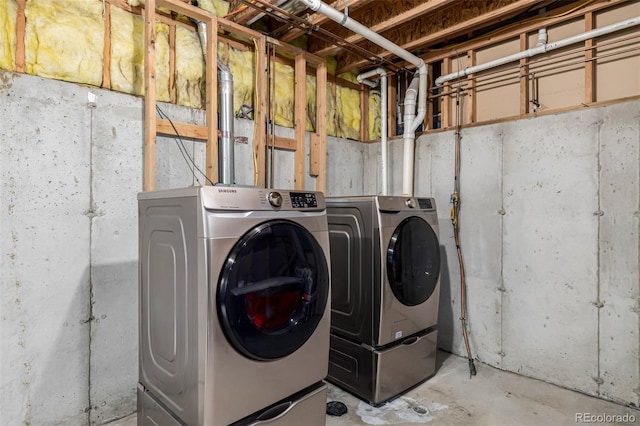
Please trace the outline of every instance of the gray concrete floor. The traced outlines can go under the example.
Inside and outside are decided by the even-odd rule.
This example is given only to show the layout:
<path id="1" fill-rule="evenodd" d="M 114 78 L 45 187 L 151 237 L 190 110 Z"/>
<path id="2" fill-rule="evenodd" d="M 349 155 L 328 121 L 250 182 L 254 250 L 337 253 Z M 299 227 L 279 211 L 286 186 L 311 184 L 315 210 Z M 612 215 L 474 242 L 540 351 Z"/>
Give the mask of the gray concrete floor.
<path id="1" fill-rule="evenodd" d="M 342 401 L 348 408 L 347 414 L 340 417 L 327 416 L 326 426 L 367 425 L 400 425 L 427 424 L 435 426 L 464 426 L 471 425 L 504 426 L 552 426 L 575 425 L 581 423 L 596 423 L 600 425 L 632 424 L 640 425 L 640 411 L 558 387 L 550 384 L 493 368 L 482 364 L 477 364 L 477 375 L 470 379 L 467 359 L 440 351 L 436 376 L 392 401 L 378 407 L 372 407 L 333 385 L 329 385 L 328 401 Z M 107 425 L 109 426 L 135 426 L 136 414 Z M 596 416 L 608 416 L 603 419 Z M 586 421 L 581 422 L 579 416 Z"/>

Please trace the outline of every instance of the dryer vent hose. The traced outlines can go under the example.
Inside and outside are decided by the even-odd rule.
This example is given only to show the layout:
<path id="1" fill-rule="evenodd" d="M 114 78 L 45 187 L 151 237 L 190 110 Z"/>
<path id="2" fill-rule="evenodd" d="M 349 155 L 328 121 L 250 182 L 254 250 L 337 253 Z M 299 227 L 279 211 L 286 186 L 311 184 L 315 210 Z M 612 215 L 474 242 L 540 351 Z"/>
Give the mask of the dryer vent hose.
<path id="1" fill-rule="evenodd" d="M 460 244 L 459 229 L 460 198 L 459 193 L 460 157 L 460 105 L 460 97 L 457 96 L 456 101 L 458 124 L 455 134 L 454 192 L 451 196 L 451 219 L 459 264 L 460 274 L 460 285 L 461 327 L 466 348 L 470 373 L 470 378 L 477 373 L 469 342 L 466 321 L 466 282 L 463 258 Z"/>

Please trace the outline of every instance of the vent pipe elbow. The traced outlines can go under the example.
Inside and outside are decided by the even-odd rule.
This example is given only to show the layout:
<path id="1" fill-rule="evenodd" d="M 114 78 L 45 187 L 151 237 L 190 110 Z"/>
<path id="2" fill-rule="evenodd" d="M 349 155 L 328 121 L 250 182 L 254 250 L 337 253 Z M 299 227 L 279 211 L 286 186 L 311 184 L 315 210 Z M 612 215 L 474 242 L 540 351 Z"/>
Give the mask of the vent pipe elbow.
<path id="1" fill-rule="evenodd" d="M 424 119 L 426 112 L 427 67 L 423 60 L 409 52 L 351 18 L 347 15 L 337 10 L 320 0 L 298 0 L 313 10 L 324 15 L 348 29 L 360 35 L 382 48 L 415 66 L 420 73 L 418 95 L 418 114 L 409 122 L 405 122 L 405 134 L 403 135 L 405 142 L 405 163 L 403 169 L 410 169 L 410 179 L 408 172 L 405 171 L 403 185 L 403 195 L 413 195 L 413 179 L 415 134 L 414 132 Z M 406 154 L 410 151 L 410 155 Z M 406 179 L 410 180 L 408 183 Z"/>

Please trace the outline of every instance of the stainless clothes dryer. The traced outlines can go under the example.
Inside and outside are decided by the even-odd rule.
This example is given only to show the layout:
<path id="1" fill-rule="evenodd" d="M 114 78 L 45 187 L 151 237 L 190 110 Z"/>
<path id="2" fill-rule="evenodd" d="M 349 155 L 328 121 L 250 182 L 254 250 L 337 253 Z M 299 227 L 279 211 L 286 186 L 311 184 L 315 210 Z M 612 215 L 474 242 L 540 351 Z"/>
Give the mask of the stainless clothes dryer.
<path id="1" fill-rule="evenodd" d="M 280 191 L 250 187 L 209 186 L 139 193 L 139 243 L 140 247 L 138 424 L 216 425 L 269 423 L 275 425 L 325 424 L 326 385 L 323 381 L 327 374 L 329 338 L 329 242 L 324 197 L 320 192 Z"/>
<path id="2" fill-rule="evenodd" d="M 435 373 L 439 292 L 440 254 L 437 213 L 434 198 L 379 196 L 355 197 L 327 198 L 327 212 L 330 232 L 332 297 L 330 362 L 328 379 L 370 403 L 377 405 L 420 383 Z"/>

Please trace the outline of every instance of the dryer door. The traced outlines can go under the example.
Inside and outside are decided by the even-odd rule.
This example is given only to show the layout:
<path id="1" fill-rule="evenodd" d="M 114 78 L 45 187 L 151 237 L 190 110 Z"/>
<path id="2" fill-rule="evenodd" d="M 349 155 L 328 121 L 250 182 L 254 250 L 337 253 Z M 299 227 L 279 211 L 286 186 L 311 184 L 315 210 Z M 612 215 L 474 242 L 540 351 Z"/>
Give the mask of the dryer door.
<path id="1" fill-rule="evenodd" d="M 416 306 L 426 301 L 432 294 L 436 287 L 440 271 L 440 251 L 437 237 L 431 226 L 423 219 L 415 216 L 411 216 L 403 220 L 395 229 L 388 245 L 386 267 L 388 281 L 394 295 L 401 303 L 407 306 Z"/>
<path id="2" fill-rule="evenodd" d="M 301 226 L 291 221 L 279 220 L 263 223 L 249 231 L 235 244 L 223 266 L 218 285 L 217 305 L 219 318 L 227 337 L 237 350 L 248 357 L 259 360 L 271 360 L 284 357 L 294 352 L 304 344 L 314 332 L 324 313 L 329 292 L 329 277 L 326 259 L 320 246 L 311 233 Z"/>

